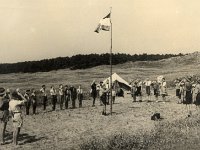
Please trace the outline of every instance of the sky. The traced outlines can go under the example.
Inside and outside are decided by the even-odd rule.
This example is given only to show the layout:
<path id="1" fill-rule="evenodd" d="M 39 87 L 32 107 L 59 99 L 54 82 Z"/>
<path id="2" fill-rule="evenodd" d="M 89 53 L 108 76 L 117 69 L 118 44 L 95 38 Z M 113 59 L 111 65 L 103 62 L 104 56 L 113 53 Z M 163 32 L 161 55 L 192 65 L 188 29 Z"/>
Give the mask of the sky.
<path id="1" fill-rule="evenodd" d="M 10 63 L 24 61 L 39 60 L 49 58 L 70 56 L 78 54 L 103 53 L 109 52 L 110 48 L 110 32 L 103 31 L 98 34 L 94 32 L 100 20 L 107 15 L 112 7 L 112 13 L 111 17 L 113 26 L 113 53 L 121 53 L 136 54 L 149 53 L 153 54 L 178 53 L 188 53 L 200 50 L 200 0 L 194 0 L 191 1 L 187 0 L 0 0 L 0 63 Z"/>

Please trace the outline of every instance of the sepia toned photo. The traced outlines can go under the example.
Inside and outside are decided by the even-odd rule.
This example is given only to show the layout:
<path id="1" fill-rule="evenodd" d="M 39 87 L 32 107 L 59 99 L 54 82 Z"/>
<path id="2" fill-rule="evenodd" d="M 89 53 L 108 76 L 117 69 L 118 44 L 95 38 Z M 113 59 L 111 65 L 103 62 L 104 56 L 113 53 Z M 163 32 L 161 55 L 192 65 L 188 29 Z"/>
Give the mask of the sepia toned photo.
<path id="1" fill-rule="evenodd" d="M 191 1 L 181 0 L 0 0 L 0 126 L 0 150 L 200 150 L 200 143 L 200 51 L 200 1 L 196 0 Z"/>

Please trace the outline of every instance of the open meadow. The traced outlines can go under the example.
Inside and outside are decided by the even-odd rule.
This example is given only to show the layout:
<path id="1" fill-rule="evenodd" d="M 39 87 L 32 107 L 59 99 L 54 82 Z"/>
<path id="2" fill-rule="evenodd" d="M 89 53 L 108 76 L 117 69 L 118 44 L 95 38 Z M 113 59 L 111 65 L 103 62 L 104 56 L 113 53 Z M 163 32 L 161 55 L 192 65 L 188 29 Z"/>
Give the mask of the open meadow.
<path id="1" fill-rule="evenodd" d="M 113 115 L 101 116 L 102 106 L 99 106 L 98 99 L 95 107 L 92 107 L 92 101 L 88 99 L 83 101 L 83 108 L 60 110 L 58 104 L 55 112 L 51 111 L 50 104 L 47 111 L 43 112 L 40 106 L 37 115 L 24 116 L 24 125 L 22 128 L 18 146 L 13 148 L 12 141 L 12 121 L 8 122 L 6 145 L 1 146 L 0 149 L 47 149 L 57 150 L 64 149 L 81 149 L 85 150 L 89 149 L 93 150 L 98 149 L 100 150 L 105 149 L 116 150 L 125 149 L 129 150 L 134 149 L 176 149 L 180 150 L 195 149 L 199 149 L 200 133 L 200 117 L 198 109 L 192 105 L 193 114 L 191 118 L 187 118 L 186 110 L 184 105 L 176 103 L 175 91 L 172 86 L 173 80 L 177 77 L 182 77 L 188 75 L 199 75 L 199 53 L 194 53 L 182 57 L 172 58 L 154 62 L 130 62 L 123 64 L 113 66 L 113 71 L 129 82 L 132 79 L 139 78 L 143 80 L 148 77 L 154 81 L 158 75 L 164 75 L 169 86 L 167 100 L 166 104 L 162 102 L 160 97 L 159 102 L 155 102 L 155 97 L 151 97 L 152 101 L 148 102 L 146 96 L 143 97 L 143 102 L 137 102 L 133 103 L 130 95 L 126 93 L 124 98 L 116 98 L 116 104 L 113 105 Z M 109 76 L 109 66 L 100 66 L 94 68 L 83 70 L 68 70 L 68 69 L 46 72 L 32 73 L 4 74 L 0 75 L 0 83 L 3 87 L 12 89 L 13 90 L 17 88 L 25 89 L 34 88 L 38 90 L 42 84 L 46 84 L 48 91 L 51 85 L 58 87 L 59 84 L 75 85 L 76 88 L 80 83 L 87 92 L 90 90 L 90 85 L 93 80 L 101 81 Z M 151 115 L 156 112 L 161 113 L 162 120 L 158 121 L 151 121 Z M 109 105 L 107 111 L 109 114 Z"/>

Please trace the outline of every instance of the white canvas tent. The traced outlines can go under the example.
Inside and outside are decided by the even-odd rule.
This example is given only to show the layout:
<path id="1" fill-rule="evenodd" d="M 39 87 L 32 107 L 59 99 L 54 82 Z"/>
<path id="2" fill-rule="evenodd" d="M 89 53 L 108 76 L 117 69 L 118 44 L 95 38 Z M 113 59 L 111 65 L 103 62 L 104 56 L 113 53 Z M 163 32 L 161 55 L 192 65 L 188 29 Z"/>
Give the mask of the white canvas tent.
<path id="1" fill-rule="evenodd" d="M 112 74 L 112 83 L 114 83 L 116 87 L 117 88 L 121 88 L 125 90 L 129 90 L 127 91 L 131 90 L 131 87 L 127 81 L 126 81 L 122 78 L 116 73 Z M 103 81 L 104 86 L 105 85 L 108 85 L 110 88 L 110 77 L 109 77 Z"/>

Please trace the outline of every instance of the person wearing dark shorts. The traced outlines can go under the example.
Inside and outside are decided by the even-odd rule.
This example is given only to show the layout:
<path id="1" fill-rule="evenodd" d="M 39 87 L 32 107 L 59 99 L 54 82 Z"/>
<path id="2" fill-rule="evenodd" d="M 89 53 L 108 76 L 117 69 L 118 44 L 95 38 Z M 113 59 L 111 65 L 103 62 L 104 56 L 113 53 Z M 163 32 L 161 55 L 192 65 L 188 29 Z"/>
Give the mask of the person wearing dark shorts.
<path id="1" fill-rule="evenodd" d="M 191 105 L 193 101 L 192 98 L 193 97 L 192 94 L 192 88 L 191 79 L 193 78 L 190 77 L 188 77 L 184 79 L 184 83 L 185 83 L 184 87 L 185 97 L 183 101 L 183 104 L 186 104 L 188 115 L 188 117 L 190 117 L 192 113 L 191 110 Z"/>

